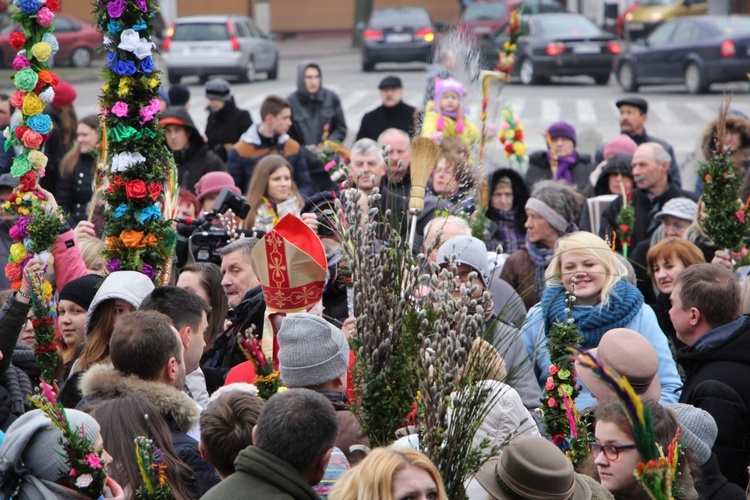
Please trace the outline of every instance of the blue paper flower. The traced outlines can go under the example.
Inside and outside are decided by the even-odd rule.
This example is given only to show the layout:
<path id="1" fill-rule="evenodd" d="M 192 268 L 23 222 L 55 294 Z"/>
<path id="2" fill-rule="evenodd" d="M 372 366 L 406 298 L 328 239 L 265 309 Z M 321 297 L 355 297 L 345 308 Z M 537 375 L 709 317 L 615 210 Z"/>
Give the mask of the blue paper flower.
<path id="1" fill-rule="evenodd" d="M 22 12 L 27 15 L 36 15 L 39 9 L 39 4 L 37 0 L 20 0 L 19 5 Z"/>
<path id="2" fill-rule="evenodd" d="M 59 45 L 58 41 L 54 35 L 50 33 L 45 33 L 42 38 L 42 41 L 48 43 L 52 49 L 53 54 L 57 53 L 59 49 Z"/>
<path id="3" fill-rule="evenodd" d="M 119 218 L 125 215 L 130 209 L 130 207 L 126 204 L 122 204 L 119 206 L 113 211 L 113 215 L 115 218 Z"/>
<path id="4" fill-rule="evenodd" d="M 145 22 L 142 18 L 140 18 L 137 23 L 133 25 L 132 29 L 135 31 L 142 31 L 147 29 L 147 26 Z"/>
<path id="5" fill-rule="evenodd" d="M 121 76 L 131 76 L 136 73 L 137 69 L 134 63 L 130 61 L 117 60 L 111 67 L 114 72 Z"/>
<path id="6" fill-rule="evenodd" d="M 107 30 L 112 34 L 116 34 L 120 33 L 123 29 L 123 25 L 121 21 L 117 20 L 110 20 L 110 21 L 107 26 Z"/>
<path id="7" fill-rule="evenodd" d="M 154 61 L 153 60 L 151 56 L 148 56 L 142 60 L 140 64 L 140 68 L 142 72 L 146 74 L 150 74 L 154 71 L 155 67 Z"/>
<path id="8" fill-rule="evenodd" d="M 42 134 L 46 134 L 50 132 L 52 125 L 52 121 L 49 115 L 42 113 L 28 117 L 26 121 L 26 125 L 35 132 Z"/>
<path id="9" fill-rule="evenodd" d="M 138 211 L 137 216 L 142 225 L 151 221 L 157 220 L 161 217 L 162 213 L 157 205 L 152 205 L 142 210 Z"/>

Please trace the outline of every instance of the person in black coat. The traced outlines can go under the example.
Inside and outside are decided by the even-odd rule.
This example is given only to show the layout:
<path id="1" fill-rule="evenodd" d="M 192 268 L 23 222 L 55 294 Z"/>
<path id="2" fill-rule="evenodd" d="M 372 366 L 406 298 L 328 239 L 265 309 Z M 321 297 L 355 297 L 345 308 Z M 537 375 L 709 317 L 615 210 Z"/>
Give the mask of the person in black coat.
<path id="1" fill-rule="evenodd" d="M 297 66 L 297 90 L 288 96 L 292 111 L 292 127 L 289 131 L 289 135 L 303 146 L 315 146 L 321 142 L 325 132 L 329 140 L 341 143 L 346 139 L 347 129 L 344 114 L 338 94 L 322 86 L 322 72 L 319 64 L 313 61 L 304 61 Z M 321 160 L 307 149 L 303 149 L 306 155 L 306 159 L 315 191 L 328 191 L 334 188 L 333 184 Z"/>
<path id="2" fill-rule="evenodd" d="M 677 336 L 689 346 L 677 352 L 677 360 L 685 370 L 686 378 L 679 402 L 693 405 L 708 412 L 716 421 L 718 433 L 714 449 L 722 473 L 730 481 L 742 487 L 748 484 L 747 470 L 750 454 L 750 386 L 747 382 L 750 378 L 750 316 L 740 314 L 740 287 L 733 272 L 721 266 L 713 264 L 699 264 L 687 268 L 677 277 L 671 297 L 672 303 L 670 314 Z"/>
<path id="3" fill-rule="evenodd" d="M 386 76 L 379 84 L 382 105 L 364 115 L 356 139 L 367 138 L 377 140 L 381 133 L 390 128 L 400 129 L 414 137 L 415 127 L 415 116 L 416 108 L 407 104 L 402 101 L 403 95 L 402 80 L 396 76 Z"/>
<path id="4" fill-rule="evenodd" d="M 75 227 L 77 223 L 88 218 L 88 207 L 94 193 L 93 187 L 95 176 L 96 164 L 93 153 L 99 142 L 99 119 L 97 115 L 89 115 L 79 120 L 77 132 L 77 141 L 62 159 L 55 195 L 59 205 L 68 215 L 68 222 L 71 227 Z"/>
<path id="5" fill-rule="evenodd" d="M 552 142 L 553 152 L 543 151 L 532 152 L 529 157 L 529 165 L 526 174 L 526 183 L 530 190 L 534 184 L 541 180 L 561 180 L 570 186 L 577 186 L 579 192 L 583 192 L 590 183 L 589 177 L 595 167 L 590 156 L 576 151 L 577 135 L 575 128 L 570 124 L 564 121 L 559 121 L 552 124 L 547 130 Z M 555 173 L 551 169 L 550 154 L 554 154 L 557 164 Z"/>
<path id="6" fill-rule="evenodd" d="M 248 111 L 240 109 L 236 106 L 231 90 L 230 84 L 225 80 L 219 78 L 208 81 L 205 86 L 205 94 L 208 101 L 208 108 L 209 114 L 206 125 L 205 134 L 207 140 L 208 148 L 220 157 L 226 163 L 228 151 L 250 127 L 253 123 L 252 117 Z"/>
<path id="7" fill-rule="evenodd" d="M 165 134 L 167 143 L 174 156 L 178 169 L 178 183 L 181 188 L 186 189 L 195 194 L 195 186 L 202 176 L 211 171 L 226 171 L 225 164 L 216 154 L 209 150 L 199 131 L 185 108 L 178 106 L 171 106 L 165 110 L 160 119 L 159 124 L 165 127 Z"/>

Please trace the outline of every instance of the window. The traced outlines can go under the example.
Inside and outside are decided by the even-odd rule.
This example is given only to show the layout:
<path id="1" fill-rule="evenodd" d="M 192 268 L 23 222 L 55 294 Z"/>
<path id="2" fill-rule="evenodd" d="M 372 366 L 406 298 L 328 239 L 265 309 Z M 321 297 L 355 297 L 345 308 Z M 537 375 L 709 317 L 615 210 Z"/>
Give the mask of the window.
<path id="1" fill-rule="evenodd" d="M 229 39 L 229 35 L 226 23 L 183 23 L 176 25 L 173 37 L 173 41 L 224 41 Z"/>
<path id="2" fill-rule="evenodd" d="M 701 38 L 701 30 L 697 23 L 685 21 L 687 22 L 681 22 L 675 29 L 672 38 L 672 43 L 688 43 L 696 41 Z"/>
<path id="3" fill-rule="evenodd" d="M 68 18 L 61 16 L 56 16 L 54 23 L 55 32 L 66 32 L 79 31 L 81 28 L 79 24 Z"/>
<path id="4" fill-rule="evenodd" d="M 661 46 L 669 43 L 673 32 L 675 29 L 675 25 L 680 23 L 665 23 L 658 27 L 648 38 L 648 46 Z"/>

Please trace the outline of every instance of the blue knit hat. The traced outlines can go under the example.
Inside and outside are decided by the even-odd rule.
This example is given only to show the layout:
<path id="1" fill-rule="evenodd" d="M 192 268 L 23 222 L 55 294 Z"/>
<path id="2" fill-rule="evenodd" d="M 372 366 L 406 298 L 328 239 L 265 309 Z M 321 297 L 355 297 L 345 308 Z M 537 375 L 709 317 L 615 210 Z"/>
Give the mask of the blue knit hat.
<path id="1" fill-rule="evenodd" d="M 548 133 L 552 139 L 563 137 L 571 140 L 575 145 L 577 142 L 577 134 L 575 129 L 570 123 L 563 121 L 559 121 L 552 124 L 547 130 Z"/>

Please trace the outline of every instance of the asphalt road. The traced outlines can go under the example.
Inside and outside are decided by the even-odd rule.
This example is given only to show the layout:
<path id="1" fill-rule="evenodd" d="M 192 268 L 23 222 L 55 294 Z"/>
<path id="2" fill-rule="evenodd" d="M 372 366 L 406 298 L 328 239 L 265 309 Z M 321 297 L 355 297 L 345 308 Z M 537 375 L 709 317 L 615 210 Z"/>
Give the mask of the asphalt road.
<path id="1" fill-rule="evenodd" d="M 296 89 L 296 65 L 306 59 L 316 59 L 323 67 L 323 84 L 340 94 L 350 132 L 348 140 L 352 142 L 364 113 L 380 104 L 377 84 L 385 75 L 396 74 L 403 79 L 406 101 L 414 105 L 422 105 L 425 80 L 425 64 L 380 64 L 374 73 L 362 73 L 359 53 L 350 47 L 348 38 L 298 39 L 279 42 L 281 53 L 280 75 L 278 81 L 267 81 L 262 73 L 257 81 L 249 84 L 232 83 L 238 106 L 250 110 L 256 121 L 261 101 L 270 93 L 286 95 Z M 618 134 L 617 111 L 614 102 L 625 94 L 612 78 L 607 86 L 596 86 L 588 78 L 580 77 L 554 81 L 550 85 L 524 86 L 517 82 L 504 87 L 501 93 L 492 95 L 491 106 L 497 110 L 507 104 L 512 105 L 520 117 L 527 131 L 527 144 L 531 150 L 545 147 L 541 131 L 553 122 L 562 119 L 572 123 L 579 132 L 579 150 L 592 151 L 597 144 Z M 682 86 L 644 87 L 639 94 L 651 103 L 647 126 L 649 133 L 672 143 L 680 164 L 694 151 L 707 124 L 714 119 L 725 92 L 734 92 L 732 106 L 750 114 L 750 99 L 748 95 L 748 82 L 713 86 L 709 94 L 696 96 L 688 95 Z M 89 70 L 89 78 L 75 83 L 79 93 L 76 105 L 79 116 L 95 112 L 100 83 L 90 77 L 95 73 Z M 204 130 L 207 113 L 205 109 L 206 101 L 197 78 L 186 78 L 182 81 L 190 87 L 192 94 L 190 113 L 200 130 Z M 479 84 L 471 83 L 469 75 L 464 75 L 469 95 L 466 101 L 476 116 L 479 100 Z M 491 164 L 503 156 L 492 151 L 488 156 Z"/>

